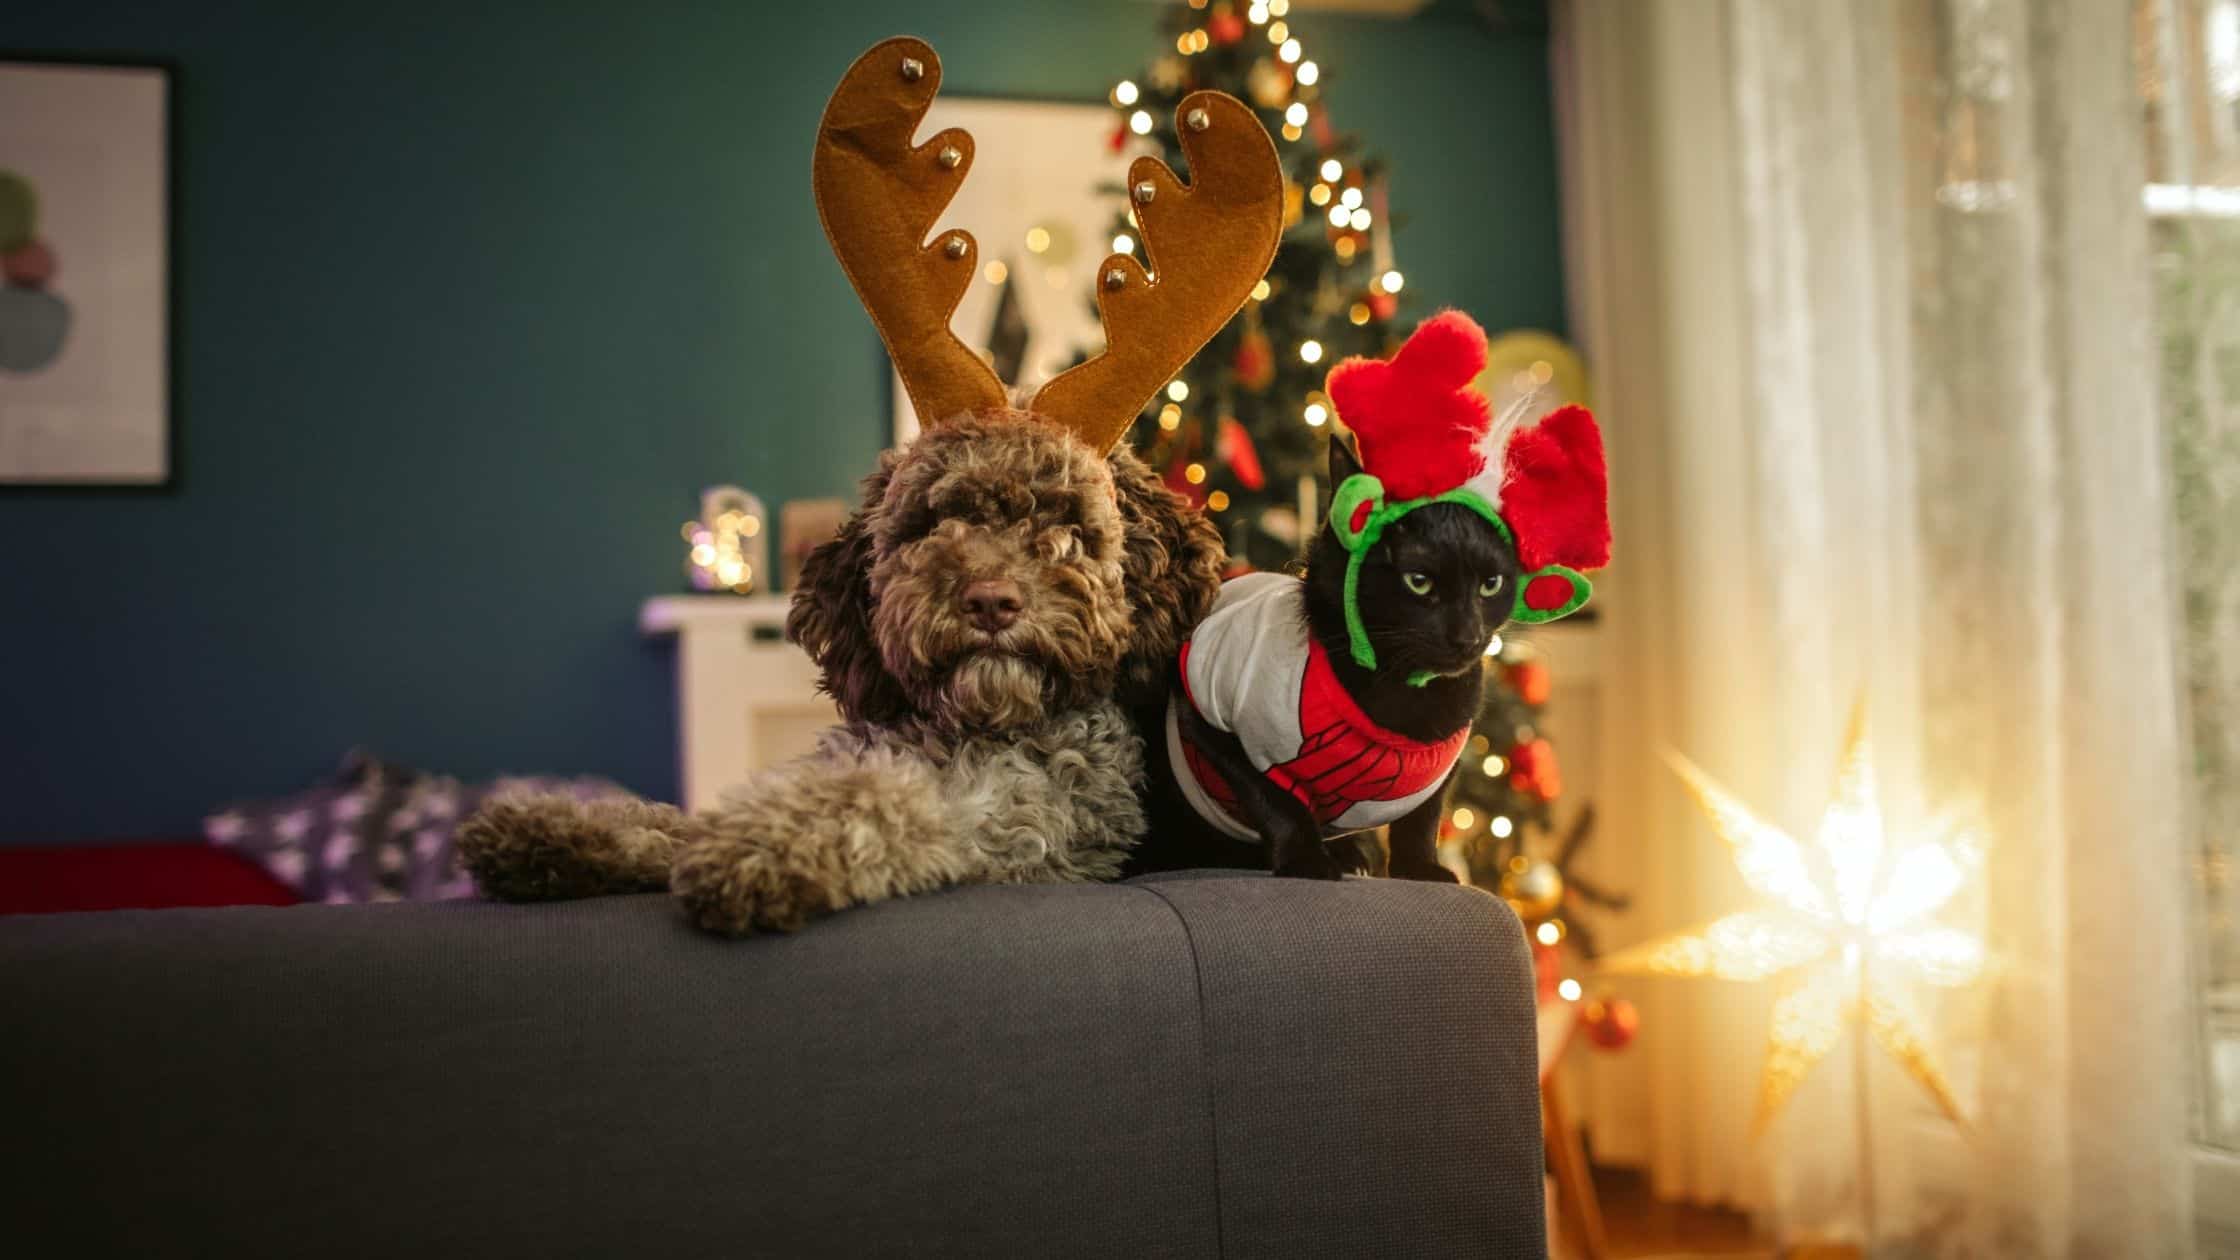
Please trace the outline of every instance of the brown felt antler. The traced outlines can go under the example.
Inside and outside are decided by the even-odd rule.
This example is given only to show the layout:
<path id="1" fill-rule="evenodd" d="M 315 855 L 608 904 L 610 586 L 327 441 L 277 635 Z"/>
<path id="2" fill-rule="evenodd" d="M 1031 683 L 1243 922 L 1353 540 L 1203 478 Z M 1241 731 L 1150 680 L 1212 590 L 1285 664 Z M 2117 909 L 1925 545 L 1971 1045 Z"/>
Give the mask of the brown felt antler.
<path id="1" fill-rule="evenodd" d="M 971 135 L 960 129 L 945 130 L 915 148 L 910 142 L 938 90 L 942 66 L 929 44 L 900 36 L 876 44 L 851 65 L 824 110 L 813 157 L 813 184 L 821 223 L 844 270 L 881 334 L 921 423 L 932 424 L 966 412 L 1004 406 L 1007 393 L 992 369 L 950 331 L 950 320 L 977 270 L 977 245 L 968 233 L 951 230 L 929 244 L 926 237 L 970 170 L 974 150 Z"/>
<path id="2" fill-rule="evenodd" d="M 1158 159 L 1142 156 L 1130 166 L 1129 191 L 1152 270 L 1125 253 L 1109 255 L 1099 269 L 1097 294 L 1108 346 L 1102 354 L 1051 379 L 1036 395 L 1031 409 L 1069 428 L 1094 448 L 1105 451 L 1118 441 L 1156 391 L 1234 316 L 1269 269 L 1282 231 L 1282 173 L 1273 144 L 1250 108 L 1222 92 L 1200 91 L 1185 98 L 1178 111 L 1178 131 L 1193 182 L 1186 185 Z"/>

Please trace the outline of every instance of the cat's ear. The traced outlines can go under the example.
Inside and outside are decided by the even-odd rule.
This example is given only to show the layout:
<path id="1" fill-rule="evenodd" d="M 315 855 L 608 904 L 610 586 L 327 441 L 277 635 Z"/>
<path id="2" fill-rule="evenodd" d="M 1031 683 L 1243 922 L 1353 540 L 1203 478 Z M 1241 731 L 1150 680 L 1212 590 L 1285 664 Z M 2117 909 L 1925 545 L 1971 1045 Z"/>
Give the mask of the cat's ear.
<path id="1" fill-rule="evenodd" d="M 1343 433 L 1331 432 L 1328 441 L 1328 485 L 1334 493 L 1349 477 L 1363 473 L 1364 469 L 1349 440 Z"/>

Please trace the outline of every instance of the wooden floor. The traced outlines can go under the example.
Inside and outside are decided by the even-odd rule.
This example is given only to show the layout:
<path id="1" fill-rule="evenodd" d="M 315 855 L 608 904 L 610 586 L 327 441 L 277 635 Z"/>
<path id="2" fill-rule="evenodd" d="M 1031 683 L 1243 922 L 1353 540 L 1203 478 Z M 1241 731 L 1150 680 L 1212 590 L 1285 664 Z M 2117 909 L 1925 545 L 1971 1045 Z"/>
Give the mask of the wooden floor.
<path id="1" fill-rule="evenodd" d="M 1597 1167 L 1594 1173 L 1612 1259 L 1635 1257 L 1716 1256 L 1772 1256 L 1770 1243 L 1756 1235 L 1744 1215 L 1717 1209 L 1661 1202 L 1652 1196 L 1645 1175 L 1637 1171 Z"/>

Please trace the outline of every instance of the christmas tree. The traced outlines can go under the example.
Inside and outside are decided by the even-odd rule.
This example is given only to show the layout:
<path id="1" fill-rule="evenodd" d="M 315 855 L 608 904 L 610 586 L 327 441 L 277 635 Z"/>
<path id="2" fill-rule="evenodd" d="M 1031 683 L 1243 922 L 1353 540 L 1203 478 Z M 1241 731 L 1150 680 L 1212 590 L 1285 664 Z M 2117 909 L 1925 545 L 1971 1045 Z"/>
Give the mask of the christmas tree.
<path id="1" fill-rule="evenodd" d="M 1377 355 L 1389 349 L 1403 278 L 1393 259 L 1382 164 L 1333 129 L 1323 98 L 1326 75 L 1285 21 L 1289 0 L 1189 0 L 1165 6 L 1160 25 L 1172 49 L 1109 94 L 1118 114 L 1115 147 L 1138 135 L 1177 171 L 1185 167 L 1174 116 L 1181 98 L 1202 88 L 1223 91 L 1252 105 L 1277 142 L 1286 177 L 1286 229 L 1273 266 L 1254 298 L 1151 404 L 1130 435 L 1140 456 L 1222 525 L 1233 558 L 1256 567 L 1277 568 L 1299 553 L 1315 517 L 1313 485 L 1333 411 L 1321 385 L 1329 366 L 1350 354 Z M 1124 189 L 1115 184 L 1115 247 L 1132 253 L 1137 240 Z"/>

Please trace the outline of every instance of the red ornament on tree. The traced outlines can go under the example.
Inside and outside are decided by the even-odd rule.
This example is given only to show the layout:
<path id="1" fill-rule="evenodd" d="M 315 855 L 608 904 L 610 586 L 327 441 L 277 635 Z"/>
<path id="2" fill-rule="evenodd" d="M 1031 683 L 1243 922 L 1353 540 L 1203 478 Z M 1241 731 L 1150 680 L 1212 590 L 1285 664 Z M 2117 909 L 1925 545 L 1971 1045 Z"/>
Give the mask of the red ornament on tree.
<path id="1" fill-rule="evenodd" d="M 1234 416 L 1223 416 L 1220 422 L 1215 441 L 1216 455 L 1228 466 L 1240 485 L 1251 491 L 1261 490 L 1266 484 L 1265 473 L 1256 448 L 1248 431 Z"/>
<path id="2" fill-rule="evenodd" d="M 1544 800 L 1552 800 L 1561 794 L 1561 777 L 1552 745 L 1545 739 L 1536 738 L 1513 747 L 1509 754 L 1511 786 L 1517 790 L 1533 794 Z"/>
<path id="3" fill-rule="evenodd" d="M 1202 479 L 1194 484 L 1188 477 L 1188 470 L 1193 464 L 1188 450 L 1179 447 L 1162 476 L 1164 484 L 1195 507 L 1204 508 L 1208 496 Z"/>
<path id="4" fill-rule="evenodd" d="M 1581 1013 L 1581 1024 L 1590 1042 L 1599 1049 L 1616 1050 L 1628 1045 L 1638 1033 L 1639 1015 L 1633 1004 L 1622 998 L 1598 998 L 1587 1003 Z"/>
<path id="5" fill-rule="evenodd" d="M 1233 367 L 1240 384 L 1255 392 L 1263 391 L 1274 381 L 1275 363 L 1273 349 L 1265 334 L 1256 329 L 1250 329 L 1241 338 L 1234 358 Z"/>
<path id="6" fill-rule="evenodd" d="M 1543 662 L 1532 660 L 1519 662 L 1505 667 L 1505 674 L 1511 687 L 1527 705 L 1537 708 L 1547 703 L 1550 697 L 1552 684 L 1549 671 Z"/>
<path id="7" fill-rule="evenodd" d="M 1375 317 L 1380 320 L 1390 320 L 1397 311 L 1397 295 L 1383 292 L 1372 292 L 1367 299 L 1367 304 Z"/>
<path id="8" fill-rule="evenodd" d="M 1232 9 L 1217 13 L 1209 20 L 1206 30 L 1208 35 L 1214 44 L 1224 46 L 1235 44 L 1244 37 L 1247 29 L 1245 20 L 1237 15 Z"/>

